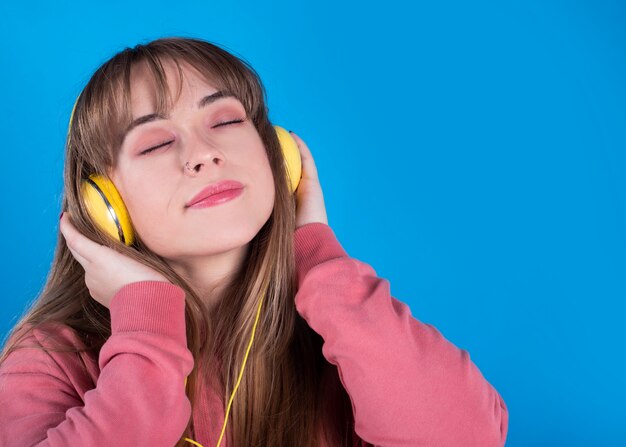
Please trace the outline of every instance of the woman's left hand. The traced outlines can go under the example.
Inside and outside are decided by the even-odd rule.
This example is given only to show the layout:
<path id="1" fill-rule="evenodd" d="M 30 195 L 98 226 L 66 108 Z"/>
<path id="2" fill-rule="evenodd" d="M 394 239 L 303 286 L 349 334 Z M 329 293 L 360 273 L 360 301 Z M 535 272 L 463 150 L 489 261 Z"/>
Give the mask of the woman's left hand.
<path id="1" fill-rule="evenodd" d="M 300 137 L 291 131 L 292 136 L 296 142 L 299 148 L 302 161 L 302 173 L 300 181 L 296 191 L 296 199 L 297 203 L 296 216 L 296 228 L 300 227 L 308 223 L 319 222 L 328 225 L 328 221 L 324 201 L 323 194 L 315 163 L 308 147 Z"/>

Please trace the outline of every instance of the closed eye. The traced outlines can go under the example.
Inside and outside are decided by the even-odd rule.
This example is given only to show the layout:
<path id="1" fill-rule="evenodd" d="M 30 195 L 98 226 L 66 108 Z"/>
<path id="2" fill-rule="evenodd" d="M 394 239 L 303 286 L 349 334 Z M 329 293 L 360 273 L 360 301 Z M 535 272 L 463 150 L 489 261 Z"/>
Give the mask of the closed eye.
<path id="1" fill-rule="evenodd" d="M 214 126 L 215 127 L 237 123 L 241 123 L 245 121 L 246 118 L 241 118 L 243 119 L 239 119 L 223 122 L 219 123 Z"/>
<path id="2" fill-rule="evenodd" d="M 153 147 L 140 152 L 140 155 L 143 155 L 149 153 L 153 151 L 169 144 L 174 141 L 172 140 L 165 142 Z"/>
<path id="3" fill-rule="evenodd" d="M 175 140 L 169 140 L 147 149 L 139 153 L 141 154 L 139 155 L 143 155 L 151 152 L 162 147 L 166 146 L 174 141 Z M 219 123 L 212 127 L 219 127 L 221 126 L 244 122 L 246 118 L 242 118 L 244 119 L 240 119 L 223 122 Z"/>

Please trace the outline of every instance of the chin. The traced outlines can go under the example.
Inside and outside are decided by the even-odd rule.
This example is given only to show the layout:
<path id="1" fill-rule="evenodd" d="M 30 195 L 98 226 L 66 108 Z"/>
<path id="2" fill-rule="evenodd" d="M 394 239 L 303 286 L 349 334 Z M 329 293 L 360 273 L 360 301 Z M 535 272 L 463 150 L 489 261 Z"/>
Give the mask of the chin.
<path id="1" fill-rule="evenodd" d="M 168 255 L 162 254 L 164 257 L 173 259 L 188 256 L 208 256 L 215 255 L 247 246 L 254 238 L 262 226 L 247 225 L 216 232 L 202 232 L 206 234 L 186 234 L 184 240 L 170 241 L 167 247 L 160 247 L 162 252 L 168 253 Z"/>

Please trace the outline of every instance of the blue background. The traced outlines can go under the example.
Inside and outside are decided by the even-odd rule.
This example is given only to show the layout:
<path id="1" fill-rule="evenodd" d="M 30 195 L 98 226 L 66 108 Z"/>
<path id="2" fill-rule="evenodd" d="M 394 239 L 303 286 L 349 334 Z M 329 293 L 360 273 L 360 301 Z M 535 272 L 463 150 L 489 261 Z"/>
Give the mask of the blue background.
<path id="1" fill-rule="evenodd" d="M 0 71 L 4 206 L 2 210 L 2 307 L 0 311 L 0 333 L 3 337 L 44 283 L 57 237 L 65 138 L 71 105 L 95 69 L 114 53 L 127 46 L 168 35 L 200 37 L 220 45 L 252 63 L 267 87 L 271 121 L 299 133 L 313 153 L 324 191 L 330 225 L 350 255 L 370 264 L 391 283 L 391 294 L 409 305 L 415 318 L 434 325 L 457 347 L 467 350 L 488 381 L 501 393 L 511 413 L 507 446 L 625 446 L 624 422 L 624 299 L 626 295 L 626 121 L 625 6 L 620 2 L 536 0 L 524 1 L 445 1 L 432 2 L 206 2 L 116 2 L 87 4 L 1 3 L 2 67 Z"/>

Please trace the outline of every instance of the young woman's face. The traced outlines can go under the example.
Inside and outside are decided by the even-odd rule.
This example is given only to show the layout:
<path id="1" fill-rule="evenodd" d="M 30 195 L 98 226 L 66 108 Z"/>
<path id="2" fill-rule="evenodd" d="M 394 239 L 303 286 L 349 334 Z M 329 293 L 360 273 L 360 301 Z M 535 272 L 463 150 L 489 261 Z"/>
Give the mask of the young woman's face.
<path id="1" fill-rule="evenodd" d="M 263 142 L 240 101 L 233 97 L 220 98 L 203 106 L 198 105 L 203 98 L 216 92 L 216 88 L 204 81 L 190 66 L 183 64 L 183 85 L 181 96 L 164 119 L 159 118 L 137 125 L 126 134 L 119 155 L 117 165 L 110 175 L 128 209 L 135 230 L 149 248 L 166 259 L 183 263 L 192 262 L 199 257 L 240 250 L 246 247 L 270 217 L 274 203 L 274 180 Z M 135 66 L 131 78 L 132 120 L 155 113 L 155 91 L 145 67 Z M 203 208 L 190 208 L 185 205 L 207 185 L 224 180 L 235 180 L 244 185 L 239 197 L 217 205 Z M 170 90 L 174 96 L 178 90 L 178 78 L 175 66 L 166 61 L 165 67 Z M 241 123 L 218 124 L 241 119 L 246 119 Z M 162 146 L 150 152 L 142 152 L 157 146 Z"/>

